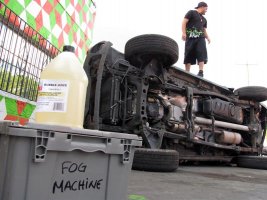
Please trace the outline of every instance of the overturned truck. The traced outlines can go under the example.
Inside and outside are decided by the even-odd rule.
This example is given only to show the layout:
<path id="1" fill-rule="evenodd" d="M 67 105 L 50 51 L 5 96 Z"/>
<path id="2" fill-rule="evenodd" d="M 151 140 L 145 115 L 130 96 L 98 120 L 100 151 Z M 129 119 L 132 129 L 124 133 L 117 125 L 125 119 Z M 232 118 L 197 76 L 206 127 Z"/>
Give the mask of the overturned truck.
<path id="1" fill-rule="evenodd" d="M 169 37 L 153 34 L 136 36 L 126 43 L 124 54 L 113 48 L 111 42 L 100 42 L 91 48 L 84 63 L 84 67 L 89 79 L 89 85 L 85 110 L 84 127 L 94 129 L 135 134 L 143 138 L 143 147 L 136 150 L 133 165 L 135 169 L 154 171 L 174 171 L 181 162 L 194 161 L 216 161 L 237 162 L 238 166 L 257 168 L 267 168 L 267 162 L 266 157 L 262 156 L 266 129 L 266 109 L 260 102 L 267 100 L 267 88 L 258 86 L 249 86 L 240 88 L 236 90 L 218 85 L 207 80 L 189 73 L 174 66 L 178 59 L 178 44 Z"/>

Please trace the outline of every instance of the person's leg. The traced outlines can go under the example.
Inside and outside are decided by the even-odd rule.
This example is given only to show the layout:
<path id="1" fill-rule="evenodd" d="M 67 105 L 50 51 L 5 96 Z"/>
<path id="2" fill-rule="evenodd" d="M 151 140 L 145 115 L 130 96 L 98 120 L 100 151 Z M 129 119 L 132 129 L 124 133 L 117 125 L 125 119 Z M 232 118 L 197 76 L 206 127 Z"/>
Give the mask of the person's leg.
<path id="1" fill-rule="evenodd" d="M 186 63 L 185 66 L 185 70 L 188 72 L 190 72 L 191 64 L 192 63 Z"/>
<path id="2" fill-rule="evenodd" d="M 199 70 L 197 74 L 198 76 L 203 77 L 204 77 L 204 70 L 203 72 L 204 66 L 204 62 L 200 62 L 198 63 L 199 69 Z"/>
<path id="3" fill-rule="evenodd" d="M 203 71 L 204 67 L 204 61 L 202 61 L 198 63 L 199 67 L 200 68 L 198 69 Z"/>
<path id="4" fill-rule="evenodd" d="M 204 76 L 203 69 L 204 71 L 204 66 L 207 62 L 207 54 L 206 43 L 205 38 L 199 38 L 197 45 L 197 58 L 199 67 L 199 71 L 197 75 L 202 77 Z"/>
<path id="5" fill-rule="evenodd" d="M 197 75 L 197 76 L 204 77 L 204 71 L 203 73 L 204 65 L 204 61 L 198 63 L 199 67 L 199 71 Z"/>
<path id="6" fill-rule="evenodd" d="M 194 48 L 194 40 L 190 39 L 188 39 L 185 43 L 184 61 L 185 66 L 185 70 L 188 72 L 190 72 L 191 65 L 194 65 L 196 62 L 196 58 Z"/>

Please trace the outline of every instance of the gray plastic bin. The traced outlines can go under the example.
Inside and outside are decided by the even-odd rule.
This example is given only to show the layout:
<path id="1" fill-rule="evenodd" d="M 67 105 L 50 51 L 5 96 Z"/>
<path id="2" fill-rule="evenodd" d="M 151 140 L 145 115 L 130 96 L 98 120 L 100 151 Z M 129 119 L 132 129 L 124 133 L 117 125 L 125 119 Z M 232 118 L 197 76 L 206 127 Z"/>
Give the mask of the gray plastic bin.
<path id="1" fill-rule="evenodd" d="M 60 126 L 55 126 L 36 124 L 33 123 L 26 126 L 20 126 L 15 122 L 0 121 L 0 200 L 122 200 L 127 199 L 127 195 L 128 177 L 131 169 L 135 146 L 141 146 L 142 140 L 135 135 L 82 129 L 76 129 Z"/>

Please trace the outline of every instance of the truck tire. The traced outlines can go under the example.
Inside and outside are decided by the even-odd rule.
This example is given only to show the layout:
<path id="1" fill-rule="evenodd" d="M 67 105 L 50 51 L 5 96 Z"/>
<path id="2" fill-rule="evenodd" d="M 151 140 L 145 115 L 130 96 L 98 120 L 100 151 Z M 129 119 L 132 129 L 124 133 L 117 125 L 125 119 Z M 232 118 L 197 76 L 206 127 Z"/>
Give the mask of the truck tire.
<path id="1" fill-rule="evenodd" d="M 246 168 L 259 169 L 267 169 L 267 157 L 257 156 L 238 156 L 237 159 L 237 166 Z"/>
<path id="2" fill-rule="evenodd" d="M 125 59 L 127 60 L 133 65 L 137 67 L 140 67 L 143 63 L 148 64 L 146 63 L 152 60 L 150 59 L 157 58 L 163 63 L 164 67 L 168 67 L 172 65 L 177 62 L 179 56 L 178 55 L 178 44 L 172 39 L 168 37 L 162 35 L 152 34 L 147 34 L 143 35 L 137 36 L 129 40 L 128 41 L 125 46 Z"/>
<path id="3" fill-rule="evenodd" d="M 159 149 L 155 149 L 137 148 L 134 155 L 133 165 L 132 168 L 136 170 L 148 171 L 161 172 L 170 172 L 174 171 L 178 168 L 179 164 L 179 154 L 177 151 L 173 150 Z"/>
<path id="4" fill-rule="evenodd" d="M 246 86 L 248 87 L 243 87 L 235 90 L 234 93 L 235 95 L 239 96 L 239 99 L 242 100 L 252 100 L 260 102 L 267 100 L 267 88 L 260 86 Z"/>

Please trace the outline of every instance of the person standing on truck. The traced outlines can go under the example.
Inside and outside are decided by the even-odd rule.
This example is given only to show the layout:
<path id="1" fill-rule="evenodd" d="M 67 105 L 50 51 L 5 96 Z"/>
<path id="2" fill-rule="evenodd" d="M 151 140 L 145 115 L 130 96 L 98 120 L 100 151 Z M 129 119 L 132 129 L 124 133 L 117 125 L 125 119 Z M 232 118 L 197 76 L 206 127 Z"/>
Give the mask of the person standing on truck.
<path id="1" fill-rule="evenodd" d="M 185 49 L 184 58 L 185 70 L 189 72 L 190 72 L 191 65 L 195 65 L 197 60 L 199 67 L 199 71 L 197 75 L 201 77 L 203 77 L 204 76 L 203 69 L 208 60 L 207 56 L 207 52 L 206 43 L 205 39 L 207 39 L 208 43 L 210 43 L 210 39 L 207 32 L 207 21 L 205 17 L 203 16 L 207 11 L 208 7 L 207 3 L 203 2 L 199 2 L 197 7 L 195 7 L 195 10 L 191 10 L 187 12 L 182 22 L 182 38 L 185 42 Z"/>

